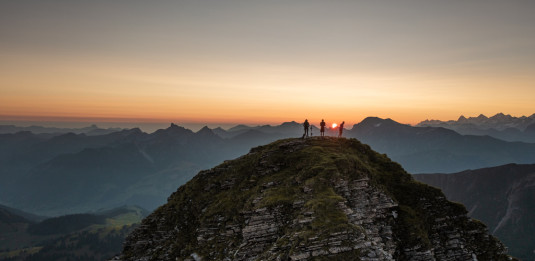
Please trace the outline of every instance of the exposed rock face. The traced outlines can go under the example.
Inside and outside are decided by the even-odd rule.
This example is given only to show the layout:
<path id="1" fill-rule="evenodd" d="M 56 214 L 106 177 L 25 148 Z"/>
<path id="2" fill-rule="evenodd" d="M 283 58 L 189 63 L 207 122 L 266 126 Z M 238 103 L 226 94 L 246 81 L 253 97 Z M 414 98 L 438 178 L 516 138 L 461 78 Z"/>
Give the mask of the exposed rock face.
<path id="1" fill-rule="evenodd" d="M 306 140 L 296 139 L 283 140 L 253 149 L 250 153 L 235 160 L 226 162 L 213 169 L 202 172 L 172 195 L 167 203 L 145 219 L 140 227 L 129 236 L 120 259 L 129 260 L 325 260 L 333 258 L 340 260 L 510 260 L 502 244 L 487 233 L 486 228 L 482 223 L 467 218 L 465 208 L 461 205 L 449 202 L 439 190 L 417 182 L 398 165 L 354 139 L 315 138 Z"/>
<path id="2" fill-rule="evenodd" d="M 428 174 L 414 175 L 415 179 L 441 189 L 449 200 L 463 203 L 469 211 L 469 216 L 483 221 L 488 227 L 490 232 L 508 246 L 510 254 L 523 260 L 535 260 L 535 227 L 532 222 L 535 218 L 535 164 L 523 165 L 509 164 L 496 167 L 465 171 L 451 174 Z"/>

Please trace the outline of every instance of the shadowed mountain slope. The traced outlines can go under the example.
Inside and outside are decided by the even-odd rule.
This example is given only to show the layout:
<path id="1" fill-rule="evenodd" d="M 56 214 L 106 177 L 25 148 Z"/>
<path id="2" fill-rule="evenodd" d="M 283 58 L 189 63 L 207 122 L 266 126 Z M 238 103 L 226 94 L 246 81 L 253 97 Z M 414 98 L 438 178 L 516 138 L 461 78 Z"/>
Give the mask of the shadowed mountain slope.
<path id="1" fill-rule="evenodd" d="M 122 249 L 122 244 L 127 234 L 132 231 L 142 218 L 147 216 L 147 211 L 135 206 L 127 206 L 94 213 L 78 214 L 49 218 L 38 223 L 29 221 L 15 213 L 21 213 L 21 211 L 0 207 L 0 260 L 22 260 L 26 261 L 37 260 L 81 260 L 85 261 L 98 260 L 105 260 L 112 257 Z"/>
<path id="2" fill-rule="evenodd" d="M 509 247 L 511 254 L 523 260 L 535 260 L 535 227 L 532 222 L 535 218 L 535 164 L 527 165 L 508 164 L 496 167 L 465 171 L 452 174 L 428 174 L 414 175 L 415 179 L 441 189 L 449 200 L 460 202 L 466 206 L 471 217 L 481 220 L 489 226 L 489 230 Z"/>

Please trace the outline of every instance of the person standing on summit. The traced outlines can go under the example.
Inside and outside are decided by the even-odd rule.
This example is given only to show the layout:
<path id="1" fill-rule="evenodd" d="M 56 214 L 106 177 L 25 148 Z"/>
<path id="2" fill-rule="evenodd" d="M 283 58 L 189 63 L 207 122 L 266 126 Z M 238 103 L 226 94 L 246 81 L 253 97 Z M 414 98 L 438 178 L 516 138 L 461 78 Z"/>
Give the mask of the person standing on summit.
<path id="1" fill-rule="evenodd" d="M 343 130 L 345 122 L 344 120 L 340 125 L 339 128 L 339 134 L 338 136 L 339 138 L 342 137 Z"/>
<path id="2" fill-rule="evenodd" d="M 304 131 L 303 138 L 307 137 L 309 136 L 308 131 L 308 129 L 310 125 L 307 118 L 306 120 L 305 118 L 305 122 L 303 123 Z"/>
<path id="3" fill-rule="evenodd" d="M 325 130 L 325 126 L 326 124 L 322 118 L 322 120 L 320 124 L 320 133 L 321 135 L 319 136 L 324 137 Z"/>

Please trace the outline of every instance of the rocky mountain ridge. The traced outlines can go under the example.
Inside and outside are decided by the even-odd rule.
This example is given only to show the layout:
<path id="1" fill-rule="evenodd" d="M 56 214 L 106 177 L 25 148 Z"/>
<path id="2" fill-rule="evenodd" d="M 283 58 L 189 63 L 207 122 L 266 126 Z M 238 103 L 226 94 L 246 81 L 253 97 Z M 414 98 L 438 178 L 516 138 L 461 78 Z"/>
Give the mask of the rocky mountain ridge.
<path id="1" fill-rule="evenodd" d="M 313 138 L 309 139 L 287 139 L 252 149 L 249 154 L 200 173 L 170 196 L 167 204 L 159 208 L 142 222 L 141 226 L 128 237 L 122 255 L 115 259 L 126 260 L 325 260 L 330 259 L 351 260 L 510 260 L 503 245 L 488 233 L 482 223 L 469 219 L 463 206 L 447 201 L 439 190 L 417 182 L 397 164 L 354 139 Z"/>

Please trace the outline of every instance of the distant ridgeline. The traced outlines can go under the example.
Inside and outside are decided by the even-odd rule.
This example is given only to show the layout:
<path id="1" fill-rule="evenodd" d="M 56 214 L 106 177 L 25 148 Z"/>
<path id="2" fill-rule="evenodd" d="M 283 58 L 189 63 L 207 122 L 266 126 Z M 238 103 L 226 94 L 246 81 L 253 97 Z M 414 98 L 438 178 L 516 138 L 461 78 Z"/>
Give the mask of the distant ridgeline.
<path id="1" fill-rule="evenodd" d="M 463 205 L 447 201 L 440 190 L 417 182 L 396 163 L 354 139 L 312 138 L 308 139 L 286 139 L 253 149 L 246 155 L 201 172 L 170 196 L 167 203 L 148 216 L 128 238 L 121 256 L 115 259 L 129 260 L 355 260 L 511 260 L 502 244 L 487 232 L 485 225 L 466 216 L 467 212 Z"/>
<path id="2" fill-rule="evenodd" d="M 123 130 L 102 135 L 73 134 L 36 134 L 26 131 L 0 135 L 0 203 L 42 215 L 53 216 L 87 212 L 102 208 L 110 208 L 121 205 L 139 205 L 147 209 L 152 210 L 164 203 L 168 195 L 191 178 L 199 171 L 246 153 L 252 147 L 290 137 L 301 137 L 303 130 L 301 123 L 287 122 L 277 126 L 268 125 L 252 127 L 240 125 L 228 130 L 204 128 L 195 132 L 173 124 L 168 128 L 148 134 L 138 129 Z M 370 117 L 344 131 L 343 136 L 356 138 L 378 152 L 387 154 L 390 158 L 399 163 L 410 173 L 448 173 L 512 163 L 527 164 L 535 163 L 535 143 L 509 142 L 486 136 L 460 135 L 454 131 L 439 127 L 414 127 L 398 123 L 392 120 Z M 338 136 L 337 130 L 327 129 L 327 135 Z M 318 135 L 319 131 L 313 126 L 312 134 Z"/>
<path id="3" fill-rule="evenodd" d="M 452 130 L 440 127 L 414 127 L 398 123 L 390 119 L 383 119 L 370 117 L 357 124 L 347 133 L 347 137 L 353 137 L 369 145 L 375 150 L 381 153 L 385 153 L 391 158 L 402 165 L 409 173 L 441 173 L 456 172 L 468 169 L 474 169 L 512 163 L 528 164 L 535 163 L 535 143 L 508 142 L 488 136 L 462 135 Z"/>
<path id="4" fill-rule="evenodd" d="M 78 128 L 68 128 L 48 127 L 36 126 L 20 127 L 13 125 L 0 125 L 0 134 L 16 133 L 23 131 L 31 132 L 35 134 L 63 134 L 67 133 L 84 134 L 92 136 L 97 135 L 103 135 L 123 130 L 120 128 L 109 128 L 105 129 L 97 127 L 98 126 L 94 124 L 88 127 Z"/>
<path id="5" fill-rule="evenodd" d="M 457 121 L 452 120 L 448 121 L 430 120 L 423 121 L 416 125 L 419 127 L 442 127 L 454 130 L 459 133 L 465 135 L 488 135 L 500 139 L 508 141 L 514 141 L 535 142 L 535 113 L 530 116 L 514 117 L 510 115 L 504 115 L 502 112 L 491 117 L 487 117 L 481 113 L 478 117 L 470 117 L 468 118 L 461 115 Z"/>

